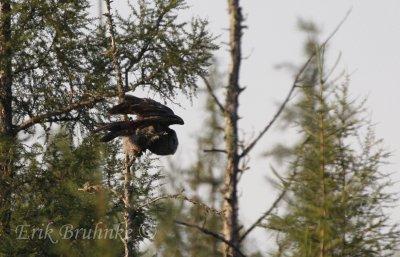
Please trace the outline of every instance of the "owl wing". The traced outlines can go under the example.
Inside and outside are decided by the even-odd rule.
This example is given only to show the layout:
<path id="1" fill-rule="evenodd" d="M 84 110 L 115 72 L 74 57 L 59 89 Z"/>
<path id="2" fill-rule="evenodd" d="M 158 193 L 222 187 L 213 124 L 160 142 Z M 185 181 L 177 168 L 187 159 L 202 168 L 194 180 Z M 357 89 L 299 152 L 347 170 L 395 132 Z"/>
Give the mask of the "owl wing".
<path id="1" fill-rule="evenodd" d="M 117 137 L 122 136 L 127 136 L 134 135 L 138 129 L 146 128 L 150 126 L 159 127 L 159 126 L 163 127 L 167 127 L 173 124 L 183 124 L 183 120 L 178 116 L 173 115 L 169 116 L 155 116 L 129 121 L 120 121 L 108 123 L 101 126 L 92 132 L 97 133 L 103 131 L 108 131 L 101 139 L 102 142 L 107 142 L 112 140 Z"/>
<path id="2" fill-rule="evenodd" d="M 123 102 L 113 107 L 109 110 L 109 114 L 134 114 L 141 118 L 152 116 L 163 116 L 174 115 L 174 112 L 168 107 L 154 100 L 147 98 L 141 98 L 130 95 L 125 95 L 125 98 Z"/>

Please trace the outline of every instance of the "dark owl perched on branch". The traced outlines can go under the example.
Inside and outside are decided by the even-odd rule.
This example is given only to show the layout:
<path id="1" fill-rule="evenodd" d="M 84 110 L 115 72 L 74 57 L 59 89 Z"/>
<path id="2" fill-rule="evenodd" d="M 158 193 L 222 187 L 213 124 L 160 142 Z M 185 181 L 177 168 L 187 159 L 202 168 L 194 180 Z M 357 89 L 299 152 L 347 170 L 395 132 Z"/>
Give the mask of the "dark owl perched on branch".
<path id="1" fill-rule="evenodd" d="M 176 152 L 178 145 L 178 139 L 175 131 L 168 127 L 171 125 L 178 124 L 182 125 L 185 122 L 168 107 L 154 100 L 146 98 L 140 98 L 130 95 L 126 95 L 123 102 L 113 107 L 109 110 L 109 114 L 133 114 L 137 116 L 136 120 L 112 122 L 104 125 L 95 130 L 95 132 L 103 131 L 107 131 L 105 135 L 100 139 L 104 142 L 110 141 L 117 137 L 123 136 L 128 138 L 124 142 L 125 146 L 125 150 L 132 152 L 139 157 L 147 148 L 153 153 L 159 155 L 171 155 Z"/>

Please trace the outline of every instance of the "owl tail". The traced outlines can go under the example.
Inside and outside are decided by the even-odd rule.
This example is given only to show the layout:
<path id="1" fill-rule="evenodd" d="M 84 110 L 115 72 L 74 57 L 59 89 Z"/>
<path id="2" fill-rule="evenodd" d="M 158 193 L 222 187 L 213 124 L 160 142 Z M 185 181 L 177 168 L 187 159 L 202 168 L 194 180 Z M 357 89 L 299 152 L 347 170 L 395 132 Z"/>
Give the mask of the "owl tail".
<path id="1" fill-rule="evenodd" d="M 114 122 L 103 125 L 93 131 L 93 133 L 96 133 L 104 131 L 108 131 L 100 140 L 103 142 L 108 142 L 120 136 L 126 136 L 133 133 L 135 128 L 135 124 L 131 121 L 121 121 L 119 122 Z"/>

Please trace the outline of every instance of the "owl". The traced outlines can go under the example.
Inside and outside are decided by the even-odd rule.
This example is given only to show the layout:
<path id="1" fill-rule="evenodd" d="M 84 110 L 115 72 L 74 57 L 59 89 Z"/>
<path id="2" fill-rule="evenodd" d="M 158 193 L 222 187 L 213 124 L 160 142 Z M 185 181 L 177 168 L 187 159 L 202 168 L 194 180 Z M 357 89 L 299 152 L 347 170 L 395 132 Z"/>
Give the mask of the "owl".
<path id="1" fill-rule="evenodd" d="M 130 95 L 126 95 L 123 102 L 113 107 L 109 111 L 110 115 L 132 114 L 136 115 L 136 119 L 132 120 L 112 122 L 101 126 L 94 131 L 97 132 L 106 132 L 101 139 L 102 142 L 108 142 L 118 137 L 125 137 L 123 141 L 125 151 L 130 152 L 137 156 L 148 150 L 157 155 L 171 155 L 175 153 L 179 144 L 176 132 L 168 126 L 177 124 L 184 125 L 183 119 L 175 114 L 170 108 L 154 100 L 147 98 L 141 98 Z"/>

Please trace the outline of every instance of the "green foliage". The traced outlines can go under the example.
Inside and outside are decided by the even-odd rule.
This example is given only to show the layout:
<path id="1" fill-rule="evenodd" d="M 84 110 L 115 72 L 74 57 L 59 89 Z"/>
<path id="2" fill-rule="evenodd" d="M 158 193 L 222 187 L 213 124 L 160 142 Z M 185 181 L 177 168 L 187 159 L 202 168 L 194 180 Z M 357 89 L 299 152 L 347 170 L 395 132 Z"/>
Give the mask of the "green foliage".
<path id="1" fill-rule="evenodd" d="M 11 238 L 0 245 L 1 253 L 8 256 L 115 256 L 122 251 L 119 239 L 108 240 L 104 239 L 98 240 L 91 239 L 81 240 L 82 234 L 76 238 L 62 238 L 62 231 L 67 226 L 89 230 L 95 228 L 98 223 L 111 227 L 115 222 L 108 216 L 111 210 L 109 193 L 102 191 L 91 193 L 78 190 L 86 183 L 94 185 L 101 183 L 102 172 L 101 167 L 102 146 L 93 140 L 85 140 L 77 147 L 73 146 L 71 137 L 63 131 L 51 138 L 46 149 L 39 145 L 32 146 L 31 151 L 25 157 L 24 162 L 25 166 L 20 167 L 21 174 L 13 183 L 19 190 L 14 192 L 13 223 L 13 232 Z M 49 228 L 53 230 L 49 237 L 41 238 L 37 235 L 21 233 L 21 225 L 26 225 L 26 232 L 31 233 L 34 228 L 44 229 Z M 23 237 L 30 237 L 30 239 L 20 239 Z"/>
<path id="2" fill-rule="evenodd" d="M 106 28 L 93 25 L 96 20 L 88 15 L 89 1 L 58 1 L 37 0 L 33 1 L 12 1 L 10 14 L 12 36 L 8 45 L 12 54 L 3 58 L 10 58 L 12 74 L 13 113 L 14 124 L 23 126 L 28 118 L 41 116 L 33 121 L 47 129 L 52 122 L 65 122 L 72 131 L 76 123 L 91 128 L 95 122 L 105 119 L 104 112 L 105 103 L 104 99 L 116 95 L 115 75 L 112 67 L 108 35 Z M 178 21 L 178 14 L 188 7 L 183 0 L 157 1 L 140 1 L 130 6 L 131 12 L 128 17 L 118 17 L 116 24 L 116 36 L 118 47 L 119 58 L 125 78 L 126 91 L 132 91 L 139 87 L 148 88 L 152 93 L 160 95 L 164 98 L 173 99 L 179 91 L 190 96 L 195 89 L 197 75 L 205 75 L 212 52 L 217 47 L 212 43 L 213 39 L 207 31 L 207 21 L 194 19 L 190 22 Z M 95 106 L 97 111 L 88 111 Z"/>
<path id="3" fill-rule="evenodd" d="M 124 167 L 119 143 L 99 147 L 94 138 L 84 139 L 87 132 L 96 124 L 109 119 L 106 113 L 109 98 L 116 96 L 117 89 L 112 60 L 109 33 L 105 27 L 95 25 L 98 21 L 88 15 L 89 1 L 55 0 L 43 0 L 23 1 L 8 1 L 12 8 L 2 10 L 0 21 L 11 20 L 10 25 L 2 23 L 1 33 L 11 31 L 11 38 L 0 35 L 1 45 L 7 48 L 1 54 L 1 70 L 10 70 L 12 74 L 6 73 L 12 92 L 3 92 L 6 87 L 0 89 L 2 95 L 12 95 L 12 108 L 3 108 L 12 122 L 11 138 L 4 139 L 2 134 L 0 166 L 8 171 L 2 172 L 0 181 L 2 200 L 1 210 L 1 227 L 10 225 L 13 230 L 22 222 L 33 226 L 52 221 L 55 228 L 69 222 L 75 226 L 92 227 L 99 219 L 110 226 L 121 222 L 123 205 L 119 196 L 123 195 L 123 184 L 120 174 Z M 206 28 L 207 22 L 198 18 L 186 23 L 177 16 L 187 7 L 184 0 L 159 0 L 155 1 L 140 1 L 130 6 L 130 16 L 120 17 L 114 12 L 116 39 L 118 47 L 117 57 L 121 65 L 125 83 L 125 92 L 131 92 L 140 87 L 171 101 L 179 92 L 190 98 L 196 88 L 196 77 L 206 74 L 212 50 L 216 49 Z M 121 251 L 121 243 L 100 242 L 98 248 L 93 241 L 73 240 L 54 245 L 46 241 L 31 240 L 27 241 L 15 240 L 15 233 L 8 235 L 1 234 L 0 250 L 7 256 L 20 255 L 59 256 L 118 255 Z M 134 207 L 133 218 L 137 243 L 143 241 L 147 230 L 153 226 L 153 218 L 157 205 L 145 203 L 153 196 L 160 175 L 151 158 L 144 157 L 135 163 L 131 171 L 133 196 L 130 203 Z M 104 193 L 91 195 L 77 189 L 85 186 L 90 190 L 94 184 L 104 189 Z M 55 124 L 61 125 L 66 132 L 55 137 L 51 136 Z M 46 134 L 45 139 L 39 136 L 40 131 L 36 125 L 40 125 Z M 6 124 L 6 120 L 1 120 L 0 124 Z M 32 144 L 38 138 L 40 143 Z"/>
<path id="4" fill-rule="evenodd" d="M 14 120 L 16 124 L 20 124 L 29 117 L 33 117 L 52 111 L 57 111 L 79 101 L 104 94 L 103 92 L 110 92 L 113 88 L 109 81 L 109 72 L 106 68 L 107 62 L 102 54 L 101 41 L 95 39 L 92 35 L 102 36 L 90 25 L 92 21 L 87 12 L 89 7 L 88 1 L 56 1 L 37 0 L 33 1 L 12 1 L 11 12 L 12 21 L 11 27 L 12 33 L 12 59 L 13 79 L 12 83 L 14 114 Z M 47 122 L 63 120 L 68 121 L 85 121 L 84 116 L 88 116 L 87 107 L 70 112 L 62 113 L 44 121 Z"/>
<path id="5" fill-rule="evenodd" d="M 301 138 L 300 142 L 287 152 L 291 161 L 288 178 L 282 181 L 284 185 L 288 185 L 288 194 L 284 211 L 271 217 L 268 222 L 267 227 L 277 232 L 278 249 L 273 256 L 317 257 L 392 256 L 398 242 L 399 231 L 397 225 L 392 223 L 387 212 L 389 207 L 393 207 L 396 197 L 390 190 L 391 183 L 390 174 L 381 170 L 389 155 L 381 146 L 381 141 L 375 138 L 372 127 L 365 118 L 363 104 L 358 104 L 348 96 L 348 77 L 338 86 L 332 83 L 324 70 L 324 48 L 315 43 L 313 49 L 319 51 L 303 77 L 302 83 L 299 87 L 301 98 L 290 111 L 291 122 L 295 122 Z M 278 148 L 279 157 L 283 157 L 282 148 Z"/>
<path id="6" fill-rule="evenodd" d="M 199 19 L 194 19 L 190 22 L 184 22 L 180 21 L 178 13 L 188 8 L 184 0 L 159 0 L 153 1 L 141 0 L 136 4 L 130 4 L 132 14 L 127 18 L 119 17 L 116 27 L 119 32 L 117 36 L 121 62 L 123 63 L 125 72 L 131 72 L 137 80 L 129 84 L 135 86 L 142 85 L 159 94 L 164 98 L 172 99 L 180 91 L 190 95 L 196 87 L 196 76 L 201 75 L 206 75 L 207 67 L 212 56 L 211 51 L 217 49 L 216 45 L 211 43 L 213 39 L 207 31 L 207 21 Z"/>

